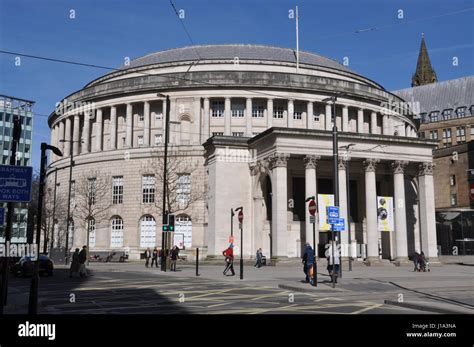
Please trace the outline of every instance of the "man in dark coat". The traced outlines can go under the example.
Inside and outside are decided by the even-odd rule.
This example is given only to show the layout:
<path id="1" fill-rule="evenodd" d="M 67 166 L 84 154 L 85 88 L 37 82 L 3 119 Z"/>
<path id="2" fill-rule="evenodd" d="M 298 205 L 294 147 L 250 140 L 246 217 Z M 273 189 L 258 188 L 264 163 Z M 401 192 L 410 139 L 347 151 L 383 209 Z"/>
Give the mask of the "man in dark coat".
<path id="1" fill-rule="evenodd" d="M 306 283 L 310 282 L 309 273 L 310 275 L 310 268 L 313 267 L 314 261 L 314 252 L 310 244 L 306 242 L 305 250 L 302 258 L 302 262 L 304 265 L 304 270 L 303 268 L 306 277 L 305 280 Z"/>
<path id="2" fill-rule="evenodd" d="M 78 259 L 80 264 L 80 268 L 79 273 L 80 273 L 80 277 L 86 277 L 86 264 L 85 264 L 87 260 L 87 247 L 85 244 L 82 249 L 79 253 Z"/>

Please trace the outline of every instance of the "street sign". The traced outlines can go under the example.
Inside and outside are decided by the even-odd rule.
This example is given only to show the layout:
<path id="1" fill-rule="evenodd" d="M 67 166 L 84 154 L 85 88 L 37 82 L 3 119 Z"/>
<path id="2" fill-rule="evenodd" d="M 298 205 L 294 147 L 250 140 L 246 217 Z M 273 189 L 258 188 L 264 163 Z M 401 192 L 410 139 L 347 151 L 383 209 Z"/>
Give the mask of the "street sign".
<path id="1" fill-rule="evenodd" d="M 238 215 L 238 219 L 241 224 L 243 221 L 243 216 L 244 218 L 242 210 L 240 210 Z"/>
<path id="2" fill-rule="evenodd" d="M 340 223 L 344 224 L 344 218 L 328 218 L 328 224 L 342 224 Z"/>
<path id="3" fill-rule="evenodd" d="M 340 223 L 342 224 L 333 224 L 333 226 L 332 230 L 335 231 L 343 231 L 345 230 L 344 223 Z"/>
<path id="4" fill-rule="evenodd" d="M 335 206 L 328 206 L 327 209 L 327 213 L 328 219 L 331 218 L 339 218 L 339 207 Z"/>
<path id="5" fill-rule="evenodd" d="M 32 167 L 22 166 L 0 165 L 0 201 L 5 202 L 31 202 L 32 173 Z"/>
<path id="6" fill-rule="evenodd" d="M 470 196 L 471 200 L 474 200 L 474 182 L 470 184 Z"/>
<path id="7" fill-rule="evenodd" d="M 317 208 L 315 200 L 311 199 L 313 200 L 310 200 L 308 208 L 309 212 L 312 216 L 314 216 L 317 210 Z"/>
<path id="8" fill-rule="evenodd" d="M 310 222 L 311 224 L 315 224 L 316 222 L 316 218 L 313 214 L 311 217 L 310 215 Z"/>
<path id="9" fill-rule="evenodd" d="M 0 225 L 3 225 L 5 221 L 4 218 L 5 214 L 5 210 L 4 208 L 0 208 Z"/>

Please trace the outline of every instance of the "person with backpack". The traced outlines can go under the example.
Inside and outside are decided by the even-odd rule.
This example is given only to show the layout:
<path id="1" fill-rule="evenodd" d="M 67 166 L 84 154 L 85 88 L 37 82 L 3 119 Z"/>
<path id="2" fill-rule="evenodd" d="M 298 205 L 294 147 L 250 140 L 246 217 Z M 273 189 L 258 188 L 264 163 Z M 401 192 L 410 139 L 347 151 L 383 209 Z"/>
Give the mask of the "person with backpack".
<path id="1" fill-rule="evenodd" d="M 235 276 L 235 272 L 233 266 L 234 257 L 233 252 L 233 244 L 230 244 L 228 248 L 222 252 L 225 258 L 226 263 L 226 267 L 223 273 L 226 277 L 229 270 L 232 272 L 231 276 Z"/>

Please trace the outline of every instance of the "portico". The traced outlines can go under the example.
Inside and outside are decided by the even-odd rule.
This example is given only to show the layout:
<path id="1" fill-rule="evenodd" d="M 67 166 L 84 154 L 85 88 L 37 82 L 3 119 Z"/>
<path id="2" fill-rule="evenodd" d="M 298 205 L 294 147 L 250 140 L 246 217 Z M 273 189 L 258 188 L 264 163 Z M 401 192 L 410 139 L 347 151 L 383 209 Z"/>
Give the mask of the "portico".
<path id="1" fill-rule="evenodd" d="M 209 239 L 209 255 L 218 255 L 227 246 L 230 223 L 228 212 L 232 206 L 243 205 L 245 214 L 244 225 L 244 256 L 251 256 L 256 249 L 261 247 L 265 255 L 277 260 L 301 256 L 301 250 L 306 242 L 312 243 L 312 227 L 308 220 L 307 207 L 304 202 L 306 197 L 321 194 L 333 194 L 332 136 L 330 131 L 280 128 L 272 128 L 250 139 L 221 136 L 212 137 L 206 143 L 206 164 L 209 171 L 209 211 L 214 210 L 209 214 L 208 235 L 215 235 L 213 240 Z M 339 136 L 340 147 L 353 143 L 349 162 L 342 159 L 338 162 L 340 215 L 351 222 L 351 232 L 352 248 L 349 252 L 347 228 L 341 234 L 342 256 L 365 259 L 369 264 L 375 264 L 383 258 L 395 261 L 406 261 L 419 242 L 426 256 L 432 259 L 437 258 L 436 241 L 432 176 L 432 142 L 422 139 L 371 134 L 356 134 L 344 133 Z M 379 231 L 377 215 L 377 196 L 390 196 L 394 198 L 394 231 Z M 324 246 L 328 240 L 328 231 L 319 230 L 316 241 L 320 256 L 324 256 Z M 419 215 L 409 219 L 408 210 L 412 215 L 419 200 Z M 349 166 L 350 175 L 347 187 L 346 180 L 346 171 Z M 412 180 L 419 191 L 410 191 Z M 346 200 L 348 188 L 350 192 L 350 201 Z M 240 240 L 236 236 L 235 244 L 240 246 Z"/>

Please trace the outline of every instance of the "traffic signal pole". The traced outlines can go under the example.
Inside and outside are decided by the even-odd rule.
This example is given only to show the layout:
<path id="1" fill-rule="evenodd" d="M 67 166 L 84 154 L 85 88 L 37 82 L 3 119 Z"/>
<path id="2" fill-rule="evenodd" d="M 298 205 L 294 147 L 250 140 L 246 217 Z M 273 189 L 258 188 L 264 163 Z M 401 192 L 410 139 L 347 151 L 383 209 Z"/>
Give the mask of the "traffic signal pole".
<path id="1" fill-rule="evenodd" d="M 169 122 L 170 106 L 170 102 L 169 95 L 166 95 L 166 102 L 165 125 L 165 139 L 164 150 L 163 181 L 163 189 L 162 212 L 163 213 L 162 224 L 163 226 L 168 224 L 168 215 L 166 209 L 167 183 L 167 161 L 168 153 L 169 131 Z M 165 243 L 165 239 L 167 235 L 167 232 L 162 231 L 162 248 L 161 271 L 166 272 L 167 243 Z M 158 96 L 163 96 L 159 94 Z"/>

